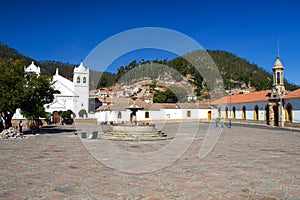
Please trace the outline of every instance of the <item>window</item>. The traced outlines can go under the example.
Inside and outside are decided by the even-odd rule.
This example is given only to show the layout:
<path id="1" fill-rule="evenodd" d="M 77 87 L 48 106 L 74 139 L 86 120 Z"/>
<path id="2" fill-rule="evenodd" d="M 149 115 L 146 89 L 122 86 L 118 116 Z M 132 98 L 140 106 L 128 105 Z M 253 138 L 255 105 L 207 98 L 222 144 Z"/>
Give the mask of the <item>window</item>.
<path id="1" fill-rule="evenodd" d="M 77 83 L 80 83 L 80 77 L 78 75 L 77 79 Z"/>
<path id="2" fill-rule="evenodd" d="M 83 77 L 83 83 L 86 83 L 86 77 Z"/>
<path id="3" fill-rule="evenodd" d="M 187 117 L 191 117 L 191 111 L 187 111 Z"/>
<path id="4" fill-rule="evenodd" d="M 149 112 L 147 112 L 149 111 L 145 112 L 145 118 L 149 118 Z"/>
<path id="5" fill-rule="evenodd" d="M 277 72 L 277 84 L 280 84 L 280 72 Z"/>

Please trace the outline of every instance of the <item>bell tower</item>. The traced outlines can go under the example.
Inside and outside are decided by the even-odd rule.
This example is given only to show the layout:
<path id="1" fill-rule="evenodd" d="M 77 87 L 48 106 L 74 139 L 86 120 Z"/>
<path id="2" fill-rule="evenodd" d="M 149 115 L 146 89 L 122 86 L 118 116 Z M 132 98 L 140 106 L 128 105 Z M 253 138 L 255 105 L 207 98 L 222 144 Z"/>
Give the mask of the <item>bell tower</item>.
<path id="1" fill-rule="evenodd" d="M 270 125 L 282 127 L 284 126 L 284 118 L 285 120 L 284 113 L 283 101 L 282 97 L 285 95 L 284 76 L 284 68 L 280 60 L 278 55 L 276 59 L 275 63 L 272 69 L 273 73 L 273 87 L 272 92 L 270 96 L 269 102 L 269 111 L 270 115 L 268 121 Z"/>
<path id="2" fill-rule="evenodd" d="M 283 95 L 285 94 L 284 79 L 284 68 L 278 56 L 275 62 L 274 66 L 272 70 L 273 70 L 273 91 L 274 93 L 276 89 L 276 94 L 279 95 Z"/>
<path id="3" fill-rule="evenodd" d="M 81 62 L 79 66 L 74 68 L 73 77 L 74 91 L 77 95 L 77 97 L 74 101 L 74 111 L 77 117 L 79 116 L 79 111 L 84 110 L 85 110 L 86 113 L 88 113 L 89 93 L 89 74 L 90 76 L 89 70 L 88 68 L 84 66 L 82 62 Z"/>

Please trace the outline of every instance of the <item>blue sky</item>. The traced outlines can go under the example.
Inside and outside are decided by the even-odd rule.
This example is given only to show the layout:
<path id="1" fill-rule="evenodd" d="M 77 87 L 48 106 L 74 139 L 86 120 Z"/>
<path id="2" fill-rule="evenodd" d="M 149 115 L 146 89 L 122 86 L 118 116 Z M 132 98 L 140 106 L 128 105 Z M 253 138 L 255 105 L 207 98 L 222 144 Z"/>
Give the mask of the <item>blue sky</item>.
<path id="1" fill-rule="evenodd" d="M 300 65 L 300 3 L 296 1 L 282 1 L 276 0 L 254 1 L 207 1 L 151 0 L 96 1 L 82 1 L 60 0 L 44 1 L 30 0 L 26 1 L 16 0 L 5 1 L 0 0 L 0 16 L 1 20 L 0 41 L 16 49 L 21 53 L 38 60 L 54 60 L 78 64 L 101 42 L 118 33 L 135 28 L 144 27 L 161 27 L 176 30 L 194 39 L 206 49 L 217 50 L 226 50 L 246 59 L 252 63 L 256 64 L 270 72 L 277 56 L 277 39 L 280 44 L 280 57 L 285 68 L 285 77 L 292 82 L 300 85 Z M 119 65 L 128 63 L 132 59 L 136 57 L 139 61 L 142 57 L 149 59 L 161 58 L 165 56 L 172 58 L 170 54 L 158 54 L 151 52 L 145 52 L 124 56 L 114 63 L 111 70 Z"/>

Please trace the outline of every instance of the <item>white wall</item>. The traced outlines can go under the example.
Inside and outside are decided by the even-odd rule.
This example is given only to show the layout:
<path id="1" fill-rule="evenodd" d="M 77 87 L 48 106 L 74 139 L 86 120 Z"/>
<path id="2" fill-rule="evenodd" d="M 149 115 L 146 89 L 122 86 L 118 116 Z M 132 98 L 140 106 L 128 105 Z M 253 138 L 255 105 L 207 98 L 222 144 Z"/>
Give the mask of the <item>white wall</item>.
<path id="1" fill-rule="evenodd" d="M 143 110 L 137 111 L 137 121 L 143 121 L 172 120 L 191 119 L 195 120 L 196 119 L 203 119 L 207 120 L 208 114 L 209 109 L 161 109 L 159 110 Z M 94 114 L 99 122 L 109 121 L 113 121 L 117 123 L 121 123 L 123 121 L 130 121 L 130 113 L 132 113 L 128 110 L 124 110 L 126 111 L 120 111 L 121 112 L 121 117 L 122 118 L 118 119 L 118 111 L 99 111 Z M 187 118 L 187 111 L 191 111 L 191 116 Z M 145 118 L 145 113 L 149 111 L 149 118 Z"/>
<path id="2" fill-rule="evenodd" d="M 293 109 L 293 122 L 298 123 L 300 123 L 300 100 L 296 98 L 294 99 L 287 99 L 283 100 L 285 101 L 285 109 L 288 103 L 290 103 L 292 105 Z"/>
<path id="3" fill-rule="evenodd" d="M 242 109 L 244 105 L 246 108 L 246 119 L 253 120 L 254 120 L 254 107 L 257 105 L 259 109 L 258 116 L 260 121 L 264 121 L 265 110 L 265 106 L 268 105 L 268 102 L 249 102 L 251 103 L 235 104 L 231 104 L 231 110 L 232 110 L 234 106 L 236 110 L 235 113 L 236 119 L 242 119 Z M 225 119 L 226 114 L 225 110 L 227 106 L 228 110 L 228 118 L 230 118 L 230 105 L 220 105 L 219 107 L 221 108 L 221 117 L 224 117 Z M 231 116 L 233 119 L 233 112 L 231 112 Z M 218 113 L 218 110 L 217 111 Z"/>

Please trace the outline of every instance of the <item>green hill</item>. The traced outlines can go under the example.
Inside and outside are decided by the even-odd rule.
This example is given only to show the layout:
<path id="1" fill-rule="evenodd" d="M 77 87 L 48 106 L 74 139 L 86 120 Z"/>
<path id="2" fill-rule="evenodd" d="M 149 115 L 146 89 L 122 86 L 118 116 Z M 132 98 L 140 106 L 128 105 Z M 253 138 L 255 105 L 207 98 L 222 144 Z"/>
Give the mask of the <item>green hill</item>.
<path id="1" fill-rule="evenodd" d="M 0 42 L 0 58 L 2 59 L 6 59 L 21 60 L 24 62 L 25 66 L 29 66 L 33 60 L 36 66 L 40 66 L 41 70 L 41 73 L 47 76 L 52 76 L 55 72 L 56 68 L 60 68 L 59 69 L 60 74 L 64 76 L 69 78 L 72 77 L 73 69 L 75 65 L 67 63 L 65 63 L 54 61 L 38 61 L 34 59 L 27 56 L 25 56 L 21 54 L 16 50 Z"/>
<path id="2" fill-rule="evenodd" d="M 21 60 L 24 62 L 25 66 L 29 66 L 33 60 L 35 64 L 35 65 L 40 66 L 41 70 L 41 73 L 47 76 L 51 76 L 55 74 L 56 68 L 60 69 L 59 70 L 59 74 L 67 78 L 72 78 L 73 76 L 73 70 L 78 64 L 77 65 L 68 63 L 64 63 L 59 61 L 53 61 L 49 60 L 45 61 L 38 61 L 34 59 L 27 56 L 25 56 L 21 54 L 16 50 L 0 42 L 0 59 L 6 59 Z M 100 72 L 92 71 L 91 69 L 91 89 L 95 89 L 100 83 L 99 78 L 101 77 L 102 73 Z M 115 82 L 116 76 L 116 75 L 111 73 L 105 72 L 102 77 L 103 77 L 109 81 L 107 81 L 101 83 L 105 86 L 111 85 Z"/>
<path id="3" fill-rule="evenodd" d="M 230 80 L 238 81 L 244 83 L 248 86 L 255 87 L 257 91 L 268 89 L 272 89 L 272 74 L 271 74 L 255 64 L 251 64 L 250 62 L 231 53 L 224 51 L 212 51 L 208 50 L 208 52 L 216 64 L 223 78 L 225 85 L 229 85 Z M 287 90 L 294 90 L 300 87 L 291 83 L 285 78 L 285 86 Z M 271 67 L 274 63 L 270 63 Z"/>
<path id="4" fill-rule="evenodd" d="M 208 50 L 207 52 L 217 66 L 220 73 L 223 79 L 224 84 L 227 89 L 230 87 L 243 87 L 248 88 L 250 87 L 255 88 L 256 91 L 264 90 L 272 88 L 272 74 L 263 69 L 255 64 L 251 64 L 250 62 L 231 53 L 225 51 L 215 50 Z M 117 75 L 118 79 L 128 83 L 129 82 L 136 81 L 141 79 L 147 75 L 151 77 L 151 79 L 159 79 L 162 74 L 166 73 L 166 69 L 162 70 L 152 70 L 150 74 L 149 69 L 142 69 L 145 65 L 149 65 L 150 62 L 152 65 L 159 64 L 166 65 L 174 69 L 187 78 L 188 78 L 189 82 L 195 86 L 200 94 L 205 84 L 201 75 L 195 68 L 192 64 L 187 61 L 184 57 L 189 57 L 196 61 L 195 57 L 204 52 L 199 51 L 195 51 L 187 54 L 182 57 L 178 57 L 169 61 L 165 60 L 144 61 L 142 62 L 133 61 L 125 66 L 121 66 L 118 70 Z M 285 86 L 287 90 L 294 90 L 300 87 L 291 83 L 285 78 Z M 210 61 L 199 61 L 205 65 L 210 65 Z M 139 68 L 143 70 L 134 70 L 135 72 L 140 71 L 140 73 L 132 73 L 132 72 L 134 68 Z M 130 76 L 126 76 L 127 72 L 131 72 Z M 174 78 L 174 80 L 178 80 L 178 78 Z"/>
<path id="5" fill-rule="evenodd" d="M 173 73 L 173 79 L 179 81 L 183 79 L 166 68 L 157 67 L 156 70 L 151 70 L 145 66 L 154 64 L 168 66 L 174 69 L 187 78 L 190 83 L 194 85 L 199 95 L 205 86 L 203 79 L 196 69 L 188 61 L 183 58 L 184 56 L 169 60 L 162 60 L 144 61 L 138 62 L 134 60 L 127 65 L 121 66 L 116 74 L 105 72 L 100 81 L 99 78 L 103 75 L 99 72 L 91 71 L 91 79 L 94 83 L 91 85 L 94 90 L 97 87 L 104 87 L 112 85 L 122 78 L 122 81 L 127 82 L 137 81 L 146 77 L 153 79 L 162 79 Z M 235 84 L 254 87 L 258 91 L 272 88 L 272 75 L 257 65 L 226 51 L 215 50 L 213 51 L 209 50 L 207 51 L 217 66 L 220 72 L 226 87 L 237 85 Z M 55 72 L 56 68 L 59 68 L 59 73 L 65 77 L 70 78 L 72 77 L 73 70 L 76 65 L 57 61 L 37 61 L 27 56 L 22 55 L 16 50 L 0 42 L 0 59 L 11 59 L 15 60 L 18 59 L 23 61 L 26 67 L 33 61 L 34 61 L 36 65 L 41 67 L 41 72 L 45 75 L 52 76 Z M 287 90 L 294 90 L 300 87 L 291 83 L 285 79 L 285 86 Z M 131 71 L 130 76 L 123 76 L 130 71 Z M 187 56 L 191 55 L 196 52 L 187 53 Z M 143 68 L 140 70 L 131 70 L 135 68 Z"/>

